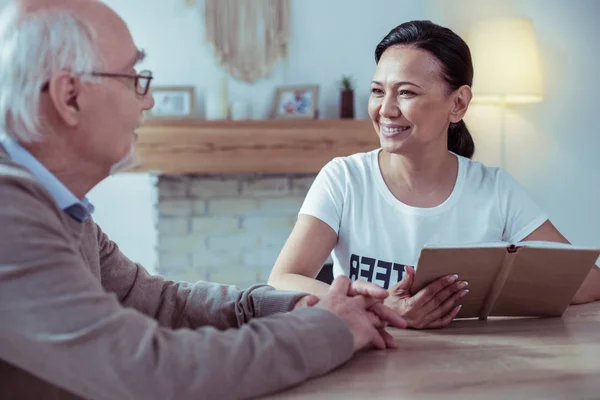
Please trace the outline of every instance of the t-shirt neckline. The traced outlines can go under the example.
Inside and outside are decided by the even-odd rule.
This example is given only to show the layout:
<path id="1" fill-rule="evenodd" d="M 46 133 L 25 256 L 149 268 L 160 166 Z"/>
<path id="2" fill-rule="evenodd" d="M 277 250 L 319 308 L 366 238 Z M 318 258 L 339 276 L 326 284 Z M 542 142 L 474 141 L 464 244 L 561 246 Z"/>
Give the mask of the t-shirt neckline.
<path id="1" fill-rule="evenodd" d="M 381 148 L 371 152 L 371 157 L 370 162 L 374 172 L 376 186 L 381 194 L 386 200 L 390 204 L 395 208 L 404 213 L 416 215 L 437 215 L 443 213 L 454 205 L 461 194 L 464 184 L 466 169 L 463 158 L 452 152 L 449 152 L 457 157 L 458 167 L 457 177 L 452 192 L 445 201 L 435 207 L 425 208 L 411 206 L 404 203 L 395 197 L 385 183 L 378 161 L 378 155 L 382 150 Z"/>

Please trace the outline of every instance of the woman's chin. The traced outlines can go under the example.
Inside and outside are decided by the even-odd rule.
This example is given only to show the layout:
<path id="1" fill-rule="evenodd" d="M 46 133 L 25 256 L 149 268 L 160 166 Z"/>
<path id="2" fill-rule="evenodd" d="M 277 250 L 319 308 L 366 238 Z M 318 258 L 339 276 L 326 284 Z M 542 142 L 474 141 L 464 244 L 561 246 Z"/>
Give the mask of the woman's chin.
<path id="1" fill-rule="evenodd" d="M 405 141 L 403 140 L 391 140 L 383 136 L 380 136 L 380 145 L 383 150 L 389 153 L 398 154 L 402 154 L 405 147 Z"/>

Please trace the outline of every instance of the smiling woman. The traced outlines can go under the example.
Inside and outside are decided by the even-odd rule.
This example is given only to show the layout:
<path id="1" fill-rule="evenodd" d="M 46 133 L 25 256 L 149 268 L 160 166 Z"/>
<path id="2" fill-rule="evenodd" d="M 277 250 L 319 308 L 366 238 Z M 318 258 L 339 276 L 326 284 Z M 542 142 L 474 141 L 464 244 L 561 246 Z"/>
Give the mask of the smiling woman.
<path id="1" fill-rule="evenodd" d="M 492 168 L 471 160 L 474 150 L 473 140 L 463 120 L 472 97 L 471 86 L 474 72 L 467 43 L 452 31 L 428 21 L 410 21 L 395 27 L 377 46 L 375 52 L 376 67 L 368 106 L 369 115 L 381 145 L 377 150 L 334 159 L 321 170 L 308 193 L 293 231 L 282 251 L 270 276 L 269 283 L 280 289 L 301 290 L 318 294 L 325 293 L 329 286 L 314 279 L 331 252 L 334 276 L 346 275 L 355 280 L 371 281 L 389 290 L 388 305 L 399 311 L 413 328 L 436 328 L 448 325 L 458 313 L 462 299 L 468 292 L 468 283 L 455 276 L 444 277 L 411 296 L 414 269 L 422 247 L 427 244 L 462 244 L 499 241 L 517 242 L 527 238 L 554 241 L 565 241 L 549 221 L 547 215 L 509 174 L 500 168 Z M 599 285 L 592 282 L 576 300 L 597 298 Z"/>
<path id="2" fill-rule="evenodd" d="M 416 21 L 401 25 L 389 33 L 376 48 L 375 58 L 378 65 L 373 82 L 369 106 L 369 114 L 375 125 L 375 130 L 387 139 L 396 138 L 401 131 L 407 134 L 411 128 L 419 130 L 411 137 L 426 142 L 435 139 L 440 135 L 447 135 L 447 145 L 449 150 L 470 159 L 474 152 L 473 140 L 462 118 L 465 113 L 472 96 L 470 88 L 473 80 L 473 71 L 470 52 L 465 42 L 448 29 L 444 29 L 426 21 Z M 435 33 L 438 40 L 426 41 L 424 37 L 418 38 L 426 32 Z M 382 140 L 382 146 L 391 145 L 391 140 Z M 439 46 L 440 40 L 454 46 Z"/>

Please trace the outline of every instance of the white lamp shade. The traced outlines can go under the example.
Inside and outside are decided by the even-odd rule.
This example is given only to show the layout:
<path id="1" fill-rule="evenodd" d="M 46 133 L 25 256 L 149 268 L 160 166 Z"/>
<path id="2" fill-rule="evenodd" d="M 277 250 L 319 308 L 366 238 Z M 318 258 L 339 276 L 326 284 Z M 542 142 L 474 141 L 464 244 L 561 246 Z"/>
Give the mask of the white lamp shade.
<path id="1" fill-rule="evenodd" d="M 478 102 L 509 103 L 528 103 L 541 101 L 544 96 L 538 47 L 531 20 L 526 18 L 511 17 L 483 20 L 473 25 L 469 32 L 467 40 L 471 50 L 474 68 L 473 101 Z"/>

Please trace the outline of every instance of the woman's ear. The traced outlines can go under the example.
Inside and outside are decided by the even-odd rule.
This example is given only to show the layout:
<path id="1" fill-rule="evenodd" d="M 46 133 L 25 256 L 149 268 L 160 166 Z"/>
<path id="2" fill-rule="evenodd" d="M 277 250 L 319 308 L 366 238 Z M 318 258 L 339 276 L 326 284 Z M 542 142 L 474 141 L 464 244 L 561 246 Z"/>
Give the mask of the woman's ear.
<path id="1" fill-rule="evenodd" d="M 79 124 L 80 120 L 80 108 L 78 102 L 78 96 L 80 95 L 81 83 L 78 77 L 74 76 L 70 71 L 61 71 L 50 80 L 48 89 L 51 102 L 59 119 L 61 119 L 66 126 L 73 127 Z"/>
<path id="2" fill-rule="evenodd" d="M 451 123 L 456 123 L 462 120 L 467 111 L 473 95 L 470 86 L 464 85 L 459 88 L 452 94 L 453 98 L 453 106 L 451 110 L 449 118 Z"/>

